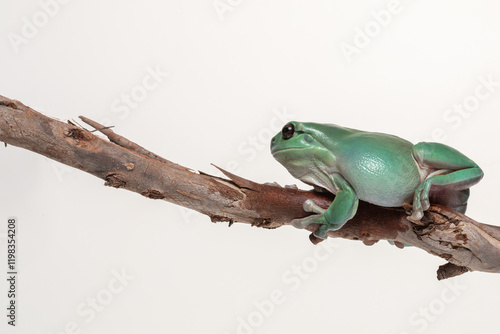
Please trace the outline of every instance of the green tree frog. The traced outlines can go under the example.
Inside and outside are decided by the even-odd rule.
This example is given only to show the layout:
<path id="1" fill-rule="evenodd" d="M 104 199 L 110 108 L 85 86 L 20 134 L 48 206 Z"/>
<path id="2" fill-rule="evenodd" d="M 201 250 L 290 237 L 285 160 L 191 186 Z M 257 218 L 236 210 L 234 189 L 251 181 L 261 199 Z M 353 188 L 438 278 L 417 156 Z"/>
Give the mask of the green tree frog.
<path id="1" fill-rule="evenodd" d="M 398 207 L 406 203 L 414 203 L 410 219 L 418 221 L 423 217 L 423 212 L 429 208 L 430 203 L 446 205 L 464 214 L 469 196 L 469 188 L 481 180 L 483 173 L 476 163 L 455 149 L 443 144 L 431 142 L 421 142 L 415 145 L 404 139 L 390 134 L 363 131 L 330 124 L 304 123 L 294 121 L 286 124 L 283 128 L 271 141 L 271 152 L 275 159 L 279 162 L 295 177 L 308 184 L 329 191 L 337 196 L 326 210 L 318 206 L 311 200 L 304 201 L 304 211 L 317 213 L 304 218 L 292 220 L 292 225 L 298 228 L 304 228 L 313 223 L 321 225 L 313 234 L 320 238 L 326 238 L 326 233 L 331 230 L 338 230 L 356 214 L 359 200 L 386 207 Z"/>

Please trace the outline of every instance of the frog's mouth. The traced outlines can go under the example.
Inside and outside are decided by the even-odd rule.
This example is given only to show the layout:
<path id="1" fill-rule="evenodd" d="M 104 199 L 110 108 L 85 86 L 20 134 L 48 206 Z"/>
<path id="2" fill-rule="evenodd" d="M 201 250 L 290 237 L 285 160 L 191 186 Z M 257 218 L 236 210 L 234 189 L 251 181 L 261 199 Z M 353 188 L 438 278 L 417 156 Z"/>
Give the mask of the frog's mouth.
<path id="1" fill-rule="evenodd" d="M 287 147 L 283 148 L 273 148 L 271 149 L 271 153 L 274 155 L 281 152 L 293 150 L 302 150 L 307 148 L 309 147 Z"/>

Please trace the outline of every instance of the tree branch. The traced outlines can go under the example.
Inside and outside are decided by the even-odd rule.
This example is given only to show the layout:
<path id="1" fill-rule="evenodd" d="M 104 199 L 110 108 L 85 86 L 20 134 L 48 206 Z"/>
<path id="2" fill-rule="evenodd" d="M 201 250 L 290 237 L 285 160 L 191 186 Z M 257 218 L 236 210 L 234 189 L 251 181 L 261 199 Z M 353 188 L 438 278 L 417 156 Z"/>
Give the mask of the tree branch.
<path id="1" fill-rule="evenodd" d="M 130 190 L 152 199 L 162 199 L 197 211 L 209 216 L 213 222 L 221 221 L 246 223 L 262 228 L 276 228 L 290 224 L 292 219 L 308 216 L 301 206 L 306 199 L 312 199 L 322 207 L 327 208 L 333 199 L 333 195 L 268 184 L 259 184 L 235 175 L 221 169 L 228 179 L 197 172 L 164 159 L 91 120 L 82 117 L 83 121 L 107 135 L 110 141 L 103 139 L 80 127 L 47 117 L 15 100 L 0 96 L 0 141 L 29 150 L 96 176 L 106 181 L 105 185 Z M 444 279 L 469 271 L 500 272 L 500 227 L 483 224 L 443 206 L 432 205 L 418 225 L 407 220 L 410 205 L 403 208 L 384 208 L 361 202 L 356 215 L 341 230 L 328 232 L 328 237 L 360 240 L 369 246 L 380 240 L 389 240 L 400 246 L 407 243 L 449 261 L 438 269 L 438 279 Z M 321 240 L 310 235 L 311 242 L 317 243 Z M 308 230 L 313 232 L 318 226 L 309 226 Z"/>

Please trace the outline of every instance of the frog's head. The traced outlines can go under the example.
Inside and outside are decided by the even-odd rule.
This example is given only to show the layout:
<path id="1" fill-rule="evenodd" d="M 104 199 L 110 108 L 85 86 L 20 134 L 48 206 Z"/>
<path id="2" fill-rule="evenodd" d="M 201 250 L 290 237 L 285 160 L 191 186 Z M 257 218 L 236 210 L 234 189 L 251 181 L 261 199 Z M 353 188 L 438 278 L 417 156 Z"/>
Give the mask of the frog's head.
<path id="1" fill-rule="evenodd" d="M 274 136 L 271 141 L 271 152 L 275 158 L 285 152 L 288 154 L 299 154 L 300 158 L 304 158 L 306 153 L 314 149 L 326 150 L 330 152 L 334 152 L 338 144 L 342 142 L 347 136 L 360 131 L 343 127 L 333 124 L 326 124 L 291 121 L 286 124 L 279 133 Z"/>
<path id="2" fill-rule="evenodd" d="M 279 133 L 274 136 L 271 141 L 271 152 L 275 157 L 285 152 L 288 154 L 299 154 L 301 158 L 304 158 L 306 152 L 319 148 L 327 148 L 332 149 L 339 137 L 341 131 L 345 131 L 345 129 L 332 124 L 306 123 L 291 121 L 286 124 Z"/>
<path id="3" fill-rule="evenodd" d="M 290 156 L 299 155 L 303 158 L 307 151 L 314 147 L 316 141 L 311 133 L 304 129 L 303 123 L 293 121 L 286 124 L 279 133 L 274 136 L 271 141 L 271 153 L 277 158 L 283 155 Z"/>
<path id="4" fill-rule="evenodd" d="M 319 160 L 327 164 L 331 163 L 333 156 L 330 149 L 327 149 L 330 145 L 325 141 L 327 132 L 323 124 L 309 123 L 304 123 L 293 121 L 286 124 L 279 133 L 274 136 L 271 141 L 271 152 L 274 158 L 289 170 L 294 177 L 301 179 L 305 176 L 316 170 Z"/>

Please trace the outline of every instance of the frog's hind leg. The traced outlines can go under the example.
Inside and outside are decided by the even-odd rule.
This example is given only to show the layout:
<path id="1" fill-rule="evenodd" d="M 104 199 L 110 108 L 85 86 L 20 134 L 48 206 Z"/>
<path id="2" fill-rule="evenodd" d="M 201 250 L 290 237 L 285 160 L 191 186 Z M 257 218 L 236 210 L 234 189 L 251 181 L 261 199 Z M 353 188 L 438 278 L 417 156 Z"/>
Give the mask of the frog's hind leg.
<path id="1" fill-rule="evenodd" d="M 462 213 L 466 212 L 468 197 L 469 199 L 470 189 L 458 190 L 454 190 L 443 188 L 439 189 L 432 189 L 429 195 L 430 202 L 433 204 L 440 204 L 446 206 L 455 210 Z"/>
<path id="2" fill-rule="evenodd" d="M 444 144 L 422 142 L 415 145 L 412 152 L 413 157 L 420 167 L 436 170 L 419 185 L 415 191 L 413 202 L 413 211 L 411 218 L 415 220 L 420 220 L 423 215 L 423 211 L 427 210 L 430 204 L 429 195 L 430 191 L 444 192 L 444 195 L 437 196 L 446 202 L 456 209 L 465 211 L 468 195 L 467 189 L 481 180 L 483 173 L 479 166 L 467 157 L 458 151 Z"/>

